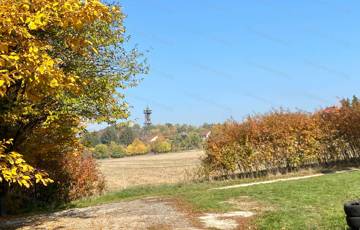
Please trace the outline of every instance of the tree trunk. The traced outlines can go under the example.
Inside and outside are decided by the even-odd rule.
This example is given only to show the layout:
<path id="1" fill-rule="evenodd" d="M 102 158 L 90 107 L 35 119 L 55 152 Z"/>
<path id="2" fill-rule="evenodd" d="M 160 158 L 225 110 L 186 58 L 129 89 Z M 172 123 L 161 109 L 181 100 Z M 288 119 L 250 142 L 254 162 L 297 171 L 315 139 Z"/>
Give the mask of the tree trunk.
<path id="1" fill-rule="evenodd" d="M 6 197 L 8 189 L 8 186 L 6 182 L 2 182 L 0 185 L 1 188 L 0 193 L 0 216 L 5 216 L 7 214 L 6 205 Z"/>

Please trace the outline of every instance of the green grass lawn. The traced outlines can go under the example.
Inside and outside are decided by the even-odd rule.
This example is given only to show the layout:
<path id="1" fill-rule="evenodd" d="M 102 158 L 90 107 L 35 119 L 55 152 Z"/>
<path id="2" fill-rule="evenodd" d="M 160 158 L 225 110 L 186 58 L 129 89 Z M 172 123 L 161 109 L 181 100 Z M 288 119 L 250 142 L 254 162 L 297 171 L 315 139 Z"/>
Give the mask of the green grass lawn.
<path id="1" fill-rule="evenodd" d="M 115 193 L 111 193 L 95 198 L 75 202 L 71 206 L 81 207 L 103 203 L 107 203 L 122 200 L 151 196 L 161 196 L 178 198 L 190 204 L 195 211 L 229 211 L 235 209 L 231 205 L 223 202 L 242 196 L 248 196 L 260 203 L 272 207 L 272 211 L 268 211 L 257 217 L 254 223 L 259 229 L 346 229 L 346 225 L 343 210 L 343 202 L 360 197 L 360 172 L 349 172 L 341 174 L 329 174 L 324 176 L 295 181 L 279 182 L 248 187 L 225 190 L 207 190 L 210 188 L 227 185 L 235 182 L 222 182 L 200 183 L 177 185 L 167 185 L 150 187 L 139 187 L 123 190 Z"/>

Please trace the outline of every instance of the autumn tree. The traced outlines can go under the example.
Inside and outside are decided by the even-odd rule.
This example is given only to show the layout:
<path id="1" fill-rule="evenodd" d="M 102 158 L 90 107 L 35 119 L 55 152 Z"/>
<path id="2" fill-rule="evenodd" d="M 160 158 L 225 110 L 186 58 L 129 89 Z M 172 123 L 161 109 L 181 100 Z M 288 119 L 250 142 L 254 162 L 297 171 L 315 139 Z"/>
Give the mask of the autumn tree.
<path id="1" fill-rule="evenodd" d="M 79 167 L 69 167 L 70 159 L 77 162 L 82 161 L 82 148 L 78 138 L 84 128 L 83 124 L 88 121 L 113 123 L 128 116 L 128 107 L 124 99 L 124 89 L 137 85 L 138 79 L 134 76 L 146 72 L 146 67 L 141 60 L 141 56 L 136 49 L 126 50 L 123 45 L 127 41 L 123 24 L 124 16 L 119 7 L 106 5 L 97 0 L 17 0 L 17 1 L 0 1 L 0 145 L 0 179 L 2 196 L 17 183 L 26 187 L 38 182 L 45 184 L 52 181 L 43 170 L 55 181 L 54 186 L 59 189 L 75 183 L 69 183 L 70 177 L 64 171 L 79 170 Z M 87 166 L 96 164 L 78 164 Z M 64 189 L 67 195 L 70 189 Z"/>
<path id="2" fill-rule="evenodd" d="M 168 140 L 160 139 L 161 140 L 156 140 L 152 145 L 152 151 L 156 153 L 165 153 L 170 152 L 172 148 L 171 144 Z"/>
<path id="3" fill-rule="evenodd" d="M 148 153 L 150 149 L 145 143 L 140 140 L 141 139 L 136 138 L 126 149 L 126 153 L 129 155 L 144 154 Z"/>

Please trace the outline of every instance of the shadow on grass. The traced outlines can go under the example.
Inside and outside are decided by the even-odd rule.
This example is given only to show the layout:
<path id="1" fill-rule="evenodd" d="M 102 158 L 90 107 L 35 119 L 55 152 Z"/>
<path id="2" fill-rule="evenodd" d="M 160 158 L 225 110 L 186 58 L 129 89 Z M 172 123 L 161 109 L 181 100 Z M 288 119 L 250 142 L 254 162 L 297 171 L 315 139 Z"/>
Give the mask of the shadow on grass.
<path id="1" fill-rule="evenodd" d="M 9 230 L 16 229 L 24 227 L 31 227 L 33 230 L 40 226 L 46 222 L 50 222 L 55 221 L 60 218 L 75 218 L 88 219 L 96 217 L 87 211 L 87 209 L 73 209 L 63 210 L 66 208 L 74 207 L 74 205 L 70 205 L 55 209 L 52 211 L 46 211 L 31 213 L 31 215 L 24 216 L 18 217 L 20 216 L 12 216 L 4 217 L 0 218 L 0 229 Z M 65 229 L 65 226 L 59 226 L 55 229 Z"/>

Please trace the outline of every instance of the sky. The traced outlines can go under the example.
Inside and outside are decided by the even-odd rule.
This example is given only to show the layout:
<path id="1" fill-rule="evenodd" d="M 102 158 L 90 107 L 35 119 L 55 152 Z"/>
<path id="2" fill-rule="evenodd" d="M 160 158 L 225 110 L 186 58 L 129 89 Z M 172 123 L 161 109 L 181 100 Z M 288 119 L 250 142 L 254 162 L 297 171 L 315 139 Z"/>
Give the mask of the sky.
<path id="1" fill-rule="evenodd" d="M 263 113 L 275 108 L 297 109 L 311 111 L 335 104 L 342 98 L 360 94 L 360 1 L 320 0 L 285 1 L 263 0 L 240 1 L 234 0 L 215 1 L 196 0 L 122 0 L 120 2 L 127 17 L 125 21 L 127 32 L 131 37 L 129 47 L 136 46 L 146 54 L 150 70 L 138 87 L 127 90 L 127 101 L 132 106 L 130 119 L 138 123 L 144 123 L 143 109 L 148 105 L 153 111 L 152 118 L 153 124 L 172 123 L 183 123 L 196 125 L 222 122 L 230 118 L 241 120 L 250 114 Z M 104 125 L 91 125 L 88 129 L 99 129 Z"/>

